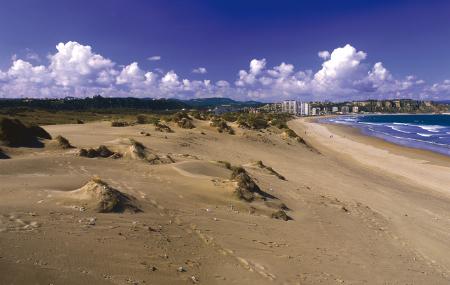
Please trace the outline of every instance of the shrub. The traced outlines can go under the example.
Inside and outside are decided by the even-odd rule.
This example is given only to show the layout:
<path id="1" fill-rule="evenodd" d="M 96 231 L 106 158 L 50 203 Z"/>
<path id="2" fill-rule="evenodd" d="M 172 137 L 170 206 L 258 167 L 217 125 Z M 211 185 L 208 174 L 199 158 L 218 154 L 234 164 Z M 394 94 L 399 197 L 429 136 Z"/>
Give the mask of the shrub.
<path id="1" fill-rule="evenodd" d="M 278 219 L 286 221 L 293 219 L 287 215 L 285 211 L 281 210 L 280 210 L 278 211 L 277 211 L 273 213 L 272 213 L 271 217 L 274 219 Z"/>
<path id="2" fill-rule="evenodd" d="M 92 148 L 88 149 L 81 149 L 79 153 L 80 156 L 84 157 L 93 158 L 98 157 L 107 158 L 112 156 L 116 154 L 115 153 L 108 149 L 106 146 L 102 145 L 95 149 Z"/>
<path id="3" fill-rule="evenodd" d="M 191 119 L 183 118 L 181 120 L 177 121 L 178 126 L 185 129 L 190 129 L 195 128 L 195 126 L 192 122 Z"/>
<path id="4" fill-rule="evenodd" d="M 57 141 L 58 145 L 64 149 L 74 148 L 66 138 L 60 135 L 59 135 L 54 139 Z"/>
<path id="5" fill-rule="evenodd" d="M 27 126 L 23 124 L 20 120 L 16 119 L 2 118 L 0 121 L 0 141 L 3 141 L 6 145 L 13 146 L 32 146 L 38 144 L 40 144 L 39 139 L 51 139 L 51 135 L 42 128 L 36 125 Z"/>
<path id="6" fill-rule="evenodd" d="M 136 123 L 139 124 L 146 124 L 148 120 L 147 121 L 147 116 L 140 114 L 136 116 Z"/>
<path id="7" fill-rule="evenodd" d="M 221 118 L 215 117 L 214 117 L 211 122 L 210 125 L 214 127 L 217 127 L 218 132 L 221 133 L 226 132 L 230 134 L 235 134 L 234 130 L 223 120 Z"/>
<path id="8" fill-rule="evenodd" d="M 155 131 L 170 133 L 174 132 L 173 131 L 170 127 L 164 124 L 158 122 L 156 123 L 155 124 Z"/>
<path id="9" fill-rule="evenodd" d="M 114 127 L 124 127 L 129 126 L 129 123 L 124 121 L 113 121 L 112 123 L 111 121 L 111 126 Z"/>
<path id="10" fill-rule="evenodd" d="M 179 112 L 175 113 L 172 117 L 172 119 L 174 122 L 178 122 L 182 120 L 182 119 L 191 120 L 191 118 L 189 117 L 187 113 L 183 112 Z"/>

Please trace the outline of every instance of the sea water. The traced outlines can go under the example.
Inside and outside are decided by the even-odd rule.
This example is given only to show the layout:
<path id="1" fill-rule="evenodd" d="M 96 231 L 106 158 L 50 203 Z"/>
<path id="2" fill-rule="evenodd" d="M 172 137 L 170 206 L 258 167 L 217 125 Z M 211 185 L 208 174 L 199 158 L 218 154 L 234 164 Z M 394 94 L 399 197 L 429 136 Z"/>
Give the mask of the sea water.
<path id="1" fill-rule="evenodd" d="M 322 119 L 321 121 L 331 123 L 347 125 L 359 128 L 364 134 L 380 138 L 387 141 L 405 146 L 433 151 L 450 156 L 450 115 L 444 114 L 426 114 L 422 115 L 368 115 L 346 116 L 339 116 L 331 118 Z"/>

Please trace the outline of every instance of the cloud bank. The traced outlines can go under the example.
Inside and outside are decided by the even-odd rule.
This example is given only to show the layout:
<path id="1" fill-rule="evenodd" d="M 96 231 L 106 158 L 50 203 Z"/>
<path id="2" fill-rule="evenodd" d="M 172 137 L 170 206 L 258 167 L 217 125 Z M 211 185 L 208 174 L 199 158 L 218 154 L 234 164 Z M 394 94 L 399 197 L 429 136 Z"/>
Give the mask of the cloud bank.
<path id="1" fill-rule="evenodd" d="M 136 61 L 122 67 L 117 65 L 114 61 L 94 52 L 91 46 L 81 44 L 73 40 L 66 43 L 59 43 L 54 54 L 49 55 L 47 64 L 37 64 L 43 61 L 36 53 L 24 59 L 13 56 L 11 66 L 5 71 L 0 70 L 0 98 L 30 97 L 41 98 L 54 98 L 70 96 L 77 97 L 91 96 L 98 94 L 105 96 L 127 96 L 160 98 L 164 97 L 183 98 L 228 97 L 240 100 L 280 101 L 287 99 L 312 100 L 330 100 L 334 101 L 368 99 L 401 98 L 432 99 L 448 99 L 450 94 L 450 80 L 431 84 L 413 76 L 402 78 L 396 78 L 384 66 L 382 62 L 368 63 L 367 54 L 348 44 L 331 51 L 319 51 L 317 55 L 322 61 L 321 67 L 316 71 L 308 70 L 297 70 L 293 64 L 284 62 L 270 68 L 266 59 L 251 59 L 247 70 L 239 70 L 234 82 L 225 81 L 195 80 L 180 77 L 174 70 L 162 73 L 157 70 L 143 70 Z M 204 66 L 192 69 L 193 73 L 206 74 L 207 70 Z M 147 59 L 152 61 L 159 60 L 159 55 Z"/>

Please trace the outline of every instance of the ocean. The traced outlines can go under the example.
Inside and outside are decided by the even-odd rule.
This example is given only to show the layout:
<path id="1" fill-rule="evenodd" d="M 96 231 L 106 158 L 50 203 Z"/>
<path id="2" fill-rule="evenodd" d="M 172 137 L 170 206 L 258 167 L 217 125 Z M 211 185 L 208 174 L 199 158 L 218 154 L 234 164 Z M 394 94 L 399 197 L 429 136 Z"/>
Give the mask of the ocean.
<path id="1" fill-rule="evenodd" d="M 380 138 L 393 143 L 405 146 L 427 150 L 450 156 L 450 115 L 442 114 L 437 115 L 433 114 L 424 114 L 422 115 L 369 115 L 347 116 L 341 116 L 323 119 L 319 121 L 330 123 L 352 126 L 360 129 L 363 134 Z"/>

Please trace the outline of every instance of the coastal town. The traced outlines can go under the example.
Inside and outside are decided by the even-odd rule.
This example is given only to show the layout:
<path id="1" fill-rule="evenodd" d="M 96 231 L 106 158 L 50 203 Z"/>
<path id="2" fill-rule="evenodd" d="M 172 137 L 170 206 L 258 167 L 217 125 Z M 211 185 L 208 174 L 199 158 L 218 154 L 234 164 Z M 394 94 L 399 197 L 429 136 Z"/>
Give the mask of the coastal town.
<path id="1" fill-rule="evenodd" d="M 317 116 L 334 114 L 337 115 L 375 113 L 444 113 L 449 111 L 450 105 L 431 101 L 421 101 L 409 99 L 399 99 L 397 100 L 374 100 L 358 101 L 335 103 L 337 102 L 304 102 L 293 100 L 287 100 L 277 103 L 267 104 L 257 109 L 261 111 L 277 113 L 287 113 L 299 116 Z"/>

